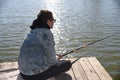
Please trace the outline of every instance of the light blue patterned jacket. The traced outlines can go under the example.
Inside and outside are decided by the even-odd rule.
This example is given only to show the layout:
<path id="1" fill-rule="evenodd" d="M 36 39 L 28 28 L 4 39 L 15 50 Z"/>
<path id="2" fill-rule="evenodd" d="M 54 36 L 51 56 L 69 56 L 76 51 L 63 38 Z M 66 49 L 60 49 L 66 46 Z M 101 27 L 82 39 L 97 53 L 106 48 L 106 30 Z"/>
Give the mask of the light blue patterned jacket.
<path id="1" fill-rule="evenodd" d="M 40 73 L 46 70 L 52 65 L 53 65 L 57 63 L 55 52 L 55 44 L 52 32 L 51 33 L 50 29 L 44 28 L 37 28 L 32 30 L 27 34 L 27 35 L 21 47 L 19 56 L 18 61 L 19 68 L 20 72 L 26 75 L 32 75 Z"/>

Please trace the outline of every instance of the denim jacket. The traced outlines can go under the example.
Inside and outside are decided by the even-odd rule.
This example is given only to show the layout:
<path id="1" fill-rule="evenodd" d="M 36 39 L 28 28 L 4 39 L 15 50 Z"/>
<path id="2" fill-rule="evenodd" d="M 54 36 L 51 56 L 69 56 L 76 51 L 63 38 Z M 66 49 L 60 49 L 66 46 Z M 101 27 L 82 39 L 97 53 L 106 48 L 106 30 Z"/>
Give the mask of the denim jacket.
<path id="1" fill-rule="evenodd" d="M 26 75 L 34 75 L 42 72 L 46 70 L 51 66 L 57 63 L 55 52 L 55 44 L 52 32 L 51 33 L 50 29 L 44 28 L 38 28 L 34 29 L 29 32 L 24 40 L 24 41 L 21 47 L 19 56 L 18 61 L 19 68 L 20 72 Z"/>

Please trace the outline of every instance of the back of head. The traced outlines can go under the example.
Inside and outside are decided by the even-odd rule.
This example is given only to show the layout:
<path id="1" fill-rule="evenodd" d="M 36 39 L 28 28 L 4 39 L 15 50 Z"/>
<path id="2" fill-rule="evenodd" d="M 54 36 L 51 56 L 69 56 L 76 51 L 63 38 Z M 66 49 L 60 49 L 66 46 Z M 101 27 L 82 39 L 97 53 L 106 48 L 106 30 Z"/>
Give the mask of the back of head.
<path id="1" fill-rule="evenodd" d="M 47 23 L 47 20 L 49 20 L 53 19 L 53 16 L 51 11 L 46 10 L 42 10 L 38 13 L 37 18 L 38 19 L 35 19 L 30 27 L 31 29 L 40 28 L 48 28 L 49 30 L 49 27 Z"/>

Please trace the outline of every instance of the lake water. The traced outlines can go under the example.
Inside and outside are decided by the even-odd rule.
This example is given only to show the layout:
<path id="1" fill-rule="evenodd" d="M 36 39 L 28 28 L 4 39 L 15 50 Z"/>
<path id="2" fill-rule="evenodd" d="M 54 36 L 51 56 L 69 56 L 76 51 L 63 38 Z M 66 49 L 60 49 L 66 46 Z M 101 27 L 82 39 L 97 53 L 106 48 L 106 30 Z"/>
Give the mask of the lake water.
<path id="1" fill-rule="evenodd" d="M 54 25 L 54 29 L 52 29 L 52 31 L 54 35 L 56 43 L 56 52 L 61 54 L 74 49 L 78 48 L 82 45 L 90 43 L 94 41 L 110 35 L 115 34 L 115 35 L 109 38 L 94 44 L 94 45 L 90 46 L 87 48 L 82 49 L 75 53 L 68 55 L 68 57 L 89 56 L 93 56 L 97 57 L 100 62 L 109 73 L 112 77 L 115 80 L 120 80 L 120 0 L 0 0 L 0 62 L 7 61 L 16 61 L 18 57 L 20 47 L 24 38 L 26 34 L 29 30 L 29 26 L 33 23 L 32 22 L 36 17 L 40 9 L 47 9 L 53 12 L 54 17 L 58 20 L 56 22 Z"/>

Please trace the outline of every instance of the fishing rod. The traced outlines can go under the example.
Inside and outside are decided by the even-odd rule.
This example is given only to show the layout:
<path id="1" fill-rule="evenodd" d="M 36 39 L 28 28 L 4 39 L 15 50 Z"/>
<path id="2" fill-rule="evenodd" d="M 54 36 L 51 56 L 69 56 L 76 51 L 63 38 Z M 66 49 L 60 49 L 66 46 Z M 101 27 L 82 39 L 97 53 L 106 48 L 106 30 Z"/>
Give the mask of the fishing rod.
<path id="1" fill-rule="evenodd" d="M 95 44 L 97 42 L 101 41 L 110 37 L 114 36 L 115 35 L 111 35 L 106 37 L 105 37 L 101 39 L 95 41 L 84 46 L 81 46 L 81 47 L 71 51 L 67 53 L 62 55 L 63 56 L 64 56 L 73 52 L 75 52 L 83 48 L 86 48 L 87 46 Z M 72 64 L 73 64 L 81 58 L 81 56 L 79 57 L 72 62 Z M 102 57 L 103 57 L 103 56 L 102 55 Z"/>
<path id="2" fill-rule="evenodd" d="M 83 48 L 85 48 L 96 43 L 108 38 L 112 36 L 113 36 L 115 35 L 111 35 L 106 37 L 105 37 L 101 39 L 97 40 L 86 45 L 82 45 L 82 46 L 78 48 L 73 50 L 61 55 L 61 57 L 65 56 L 69 54 L 77 51 Z"/>
<path id="3" fill-rule="evenodd" d="M 76 49 L 70 51 L 66 53 L 61 55 L 61 59 L 64 55 L 65 56 L 69 54 L 77 51 L 83 48 L 85 48 L 96 43 L 108 38 L 113 36 L 115 35 L 110 35 L 108 36 L 103 38 L 90 43 L 82 46 Z M 82 57 L 78 57 L 75 61 L 71 62 L 74 63 Z"/>

